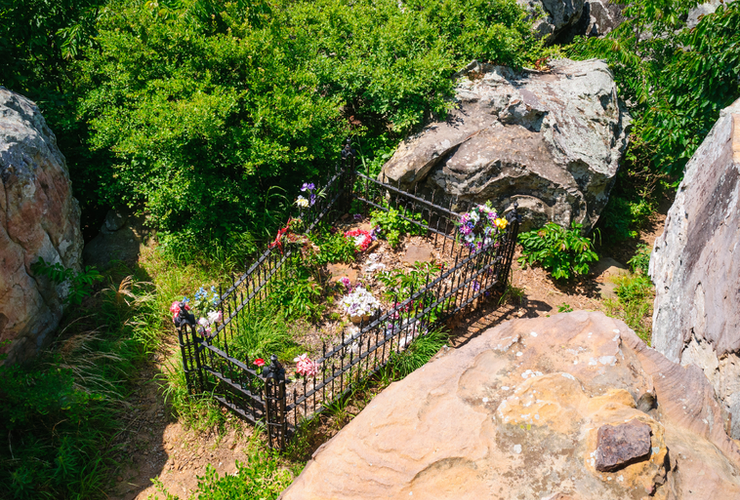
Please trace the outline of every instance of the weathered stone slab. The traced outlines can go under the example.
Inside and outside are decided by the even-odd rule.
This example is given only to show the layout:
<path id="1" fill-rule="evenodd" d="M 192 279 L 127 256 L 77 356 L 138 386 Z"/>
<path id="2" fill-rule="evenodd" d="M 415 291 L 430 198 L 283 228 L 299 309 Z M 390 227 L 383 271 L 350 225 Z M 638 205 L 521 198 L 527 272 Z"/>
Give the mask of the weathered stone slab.
<path id="1" fill-rule="evenodd" d="M 603 472 L 613 472 L 634 463 L 646 460 L 651 456 L 651 433 L 650 426 L 635 420 L 626 423 L 617 425 L 605 425 L 599 428 L 597 436 L 598 444 L 595 466 L 596 470 Z"/>
<path id="2" fill-rule="evenodd" d="M 740 498 L 740 448 L 724 433 L 720 408 L 706 379 L 698 369 L 683 369 L 647 346 L 621 322 L 600 314 L 577 311 L 545 318 L 509 321 L 487 331 L 458 350 L 451 350 L 382 392 L 331 441 L 319 448 L 295 482 L 282 495 L 283 500 L 416 499 L 587 499 L 616 500 L 649 498 L 664 499 L 695 499 Z M 622 457 L 643 455 L 645 439 L 644 426 L 648 427 L 649 456 L 642 461 L 626 464 L 615 473 L 596 470 L 599 428 L 618 428 L 626 422 L 634 423 L 640 445 Z M 647 414 L 634 407 L 643 394 L 655 394 L 658 409 Z"/>
<path id="3" fill-rule="evenodd" d="M 421 244 L 422 245 L 409 244 L 404 255 L 403 260 L 406 264 L 412 265 L 417 262 L 430 262 L 434 259 L 433 250 L 429 246 Z"/>

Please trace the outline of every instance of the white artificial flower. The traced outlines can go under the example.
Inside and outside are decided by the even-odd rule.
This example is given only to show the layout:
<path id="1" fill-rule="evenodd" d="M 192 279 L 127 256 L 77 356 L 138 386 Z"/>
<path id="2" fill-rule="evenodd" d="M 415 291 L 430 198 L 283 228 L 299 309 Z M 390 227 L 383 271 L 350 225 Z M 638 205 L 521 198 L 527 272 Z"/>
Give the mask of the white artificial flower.
<path id="1" fill-rule="evenodd" d="M 309 200 L 299 195 L 296 201 L 296 205 L 303 208 L 308 208 L 310 205 Z"/>
<path id="2" fill-rule="evenodd" d="M 215 311 L 213 311 L 209 312 L 207 316 L 208 320 L 211 324 L 221 322 L 222 320 L 222 312 L 219 310 Z"/>

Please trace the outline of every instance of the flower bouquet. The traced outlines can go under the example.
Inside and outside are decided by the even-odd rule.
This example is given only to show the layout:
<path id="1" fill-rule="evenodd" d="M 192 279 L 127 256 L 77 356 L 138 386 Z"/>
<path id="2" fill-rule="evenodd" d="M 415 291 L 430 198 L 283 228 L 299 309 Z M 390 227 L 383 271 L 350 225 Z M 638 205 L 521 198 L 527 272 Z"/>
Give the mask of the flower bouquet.
<path id="1" fill-rule="evenodd" d="M 490 243 L 499 239 L 502 230 L 506 228 L 508 221 L 499 217 L 497 211 L 490 206 L 490 201 L 484 205 L 478 205 L 468 212 L 462 215 L 458 224 L 458 230 L 464 245 L 474 252 L 478 251 Z"/>
<path id="2" fill-rule="evenodd" d="M 380 308 L 381 304 L 373 295 L 364 288 L 358 286 L 351 292 L 340 300 L 339 304 L 345 309 L 345 313 L 350 316 L 352 323 L 359 323 L 362 321 L 368 321 Z"/>
<path id="3" fill-rule="evenodd" d="M 219 323 L 223 322 L 223 315 L 221 310 L 216 310 L 215 307 L 218 302 L 219 296 L 214 285 L 210 287 L 210 294 L 202 285 L 195 294 L 192 306 L 189 298 L 185 297 L 180 301 L 173 302 L 170 307 L 170 311 L 173 315 L 173 321 L 177 327 L 181 326 L 184 322 L 190 322 L 187 317 L 189 314 L 193 321 L 195 317 L 200 316 L 197 321 L 198 329 L 198 333 L 209 338 L 213 336 L 214 332 L 214 327 Z"/>
<path id="4" fill-rule="evenodd" d="M 304 235 L 296 233 L 303 227 L 303 220 L 291 218 L 285 226 L 279 230 L 274 241 L 269 246 L 270 249 L 277 248 L 283 253 L 292 246 L 302 247 L 309 242 L 308 238 Z"/>
<path id="5" fill-rule="evenodd" d="M 361 252 L 366 251 L 369 246 L 375 239 L 373 235 L 367 231 L 362 229 L 355 229 L 344 233 L 345 237 L 353 239 L 355 244 L 355 248 Z"/>

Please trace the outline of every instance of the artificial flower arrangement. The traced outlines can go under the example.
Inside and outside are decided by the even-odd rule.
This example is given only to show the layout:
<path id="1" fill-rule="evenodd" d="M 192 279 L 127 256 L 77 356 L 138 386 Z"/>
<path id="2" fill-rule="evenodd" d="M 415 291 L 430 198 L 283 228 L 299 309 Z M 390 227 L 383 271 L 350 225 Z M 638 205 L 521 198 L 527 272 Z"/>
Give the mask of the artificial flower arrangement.
<path id="1" fill-rule="evenodd" d="M 317 375 L 319 371 L 319 364 L 307 357 L 309 356 L 305 353 L 293 359 L 296 364 L 296 374 L 305 377 L 303 378 L 313 377 Z"/>
<path id="2" fill-rule="evenodd" d="M 214 309 L 219 299 L 215 286 L 211 286 L 210 293 L 202 286 L 195 293 L 193 305 L 187 296 L 180 301 L 173 302 L 170 307 L 170 311 L 173 315 L 173 321 L 178 328 L 187 319 L 188 312 L 192 312 L 192 318 L 200 316 L 197 321 L 199 334 L 210 338 L 213 334 L 215 326 L 223 321 L 223 315 L 221 310 Z"/>
<path id="3" fill-rule="evenodd" d="M 302 183 L 301 191 L 307 196 L 299 195 L 294 203 L 301 209 L 309 208 L 313 206 L 316 202 L 318 197 L 325 197 L 325 192 L 323 189 L 318 191 L 314 183 Z"/>
<path id="4" fill-rule="evenodd" d="M 352 238 L 354 241 L 356 249 L 362 252 L 366 250 L 369 246 L 376 238 L 369 232 L 365 230 L 361 229 L 355 229 L 344 233 L 344 236 L 348 238 Z"/>
<path id="5" fill-rule="evenodd" d="M 301 247 L 305 245 L 309 242 L 308 238 L 304 235 L 296 233 L 303 228 L 303 221 L 299 218 L 290 218 L 287 224 L 279 230 L 274 241 L 269 246 L 270 250 L 277 247 L 282 254 L 291 246 L 296 246 Z"/>
<path id="6" fill-rule="evenodd" d="M 495 210 L 491 206 L 489 201 L 484 205 L 478 205 L 466 213 L 462 215 L 458 224 L 458 230 L 464 245 L 474 252 L 479 250 L 494 241 L 500 238 L 501 232 L 506 228 L 508 221 L 504 218 L 500 218 Z"/>
<path id="7" fill-rule="evenodd" d="M 358 286 L 347 295 L 340 300 L 339 305 L 343 307 L 346 313 L 354 323 L 358 323 L 363 320 L 367 321 L 371 317 L 380 309 L 381 305 L 378 299 L 375 297 L 363 287 Z"/>

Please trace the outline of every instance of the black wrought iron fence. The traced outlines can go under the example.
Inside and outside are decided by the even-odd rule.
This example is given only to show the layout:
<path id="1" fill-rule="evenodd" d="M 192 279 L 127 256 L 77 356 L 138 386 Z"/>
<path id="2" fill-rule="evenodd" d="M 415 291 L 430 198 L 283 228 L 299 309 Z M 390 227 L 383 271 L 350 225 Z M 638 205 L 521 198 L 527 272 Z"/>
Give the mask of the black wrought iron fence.
<path id="1" fill-rule="evenodd" d="M 508 222 L 503 236 L 473 252 L 457 239 L 456 225 L 460 215 L 452 210 L 451 202 L 447 207 L 436 204 L 434 193 L 427 198 L 381 182 L 355 170 L 352 151 L 345 147 L 342 160 L 323 187 L 325 196 L 300 215 L 308 232 L 312 231 L 320 221 L 335 222 L 346 213 L 353 200 L 364 210 L 396 210 L 397 216 L 419 228 L 447 261 L 435 276 L 428 274 L 425 282 L 397 297 L 385 312 L 360 323 L 350 335 L 343 330 L 340 339 L 332 345 L 323 344 L 315 375 L 291 380 L 286 377 L 286 371 L 275 355 L 260 374 L 249 359 L 235 359 L 229 345 L 248 320 L 250 314 L 267 301 L 276 280 L 290 279 L 291 265 L 301 258 L 300 254 L 287 249 L 268 248 L 241 276 L 233 278 L 226 291 L 220 290 L 217 308 L 222 312 L 223 321 L 210 336 L 199 333 L 193 318 L 180 320 L 179 337 L 186 380 L 191 394 L 211 393 L 217 400 L 249 422 L 267 426 L 270 447 L 283 449 L 289 435 L 304 418 L 310 418 L 350 392 L 357 383 L 373 375 L 417 338 L 439 327 L 460 312 L 475 308 L 481 298 L 503 291 L 512 261 L 519 225 L 516 208 L 505 216 Z"/>

